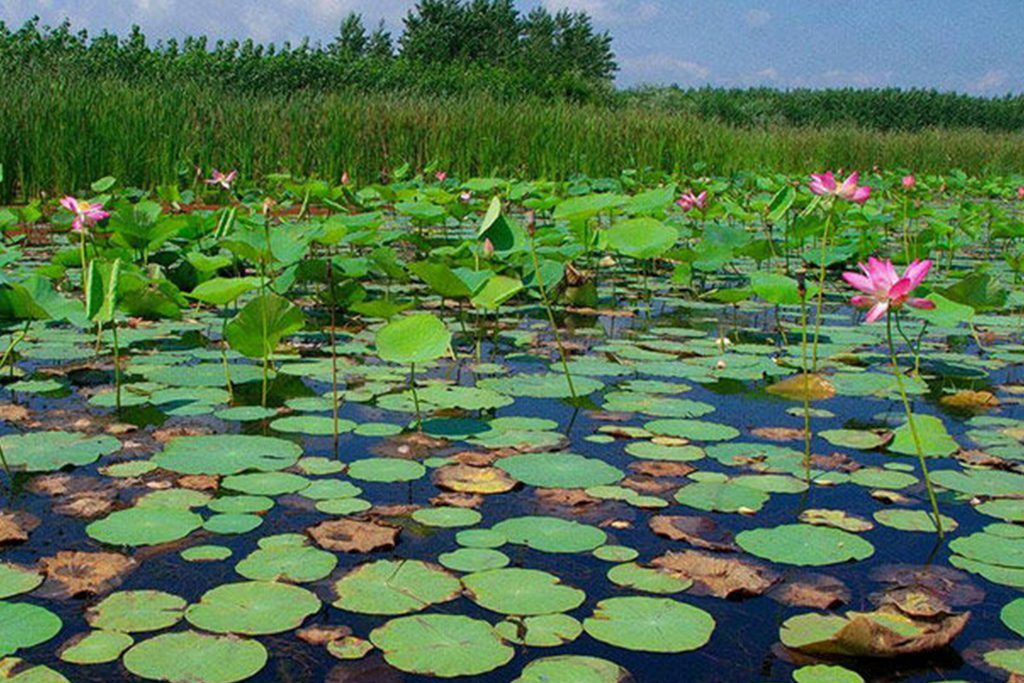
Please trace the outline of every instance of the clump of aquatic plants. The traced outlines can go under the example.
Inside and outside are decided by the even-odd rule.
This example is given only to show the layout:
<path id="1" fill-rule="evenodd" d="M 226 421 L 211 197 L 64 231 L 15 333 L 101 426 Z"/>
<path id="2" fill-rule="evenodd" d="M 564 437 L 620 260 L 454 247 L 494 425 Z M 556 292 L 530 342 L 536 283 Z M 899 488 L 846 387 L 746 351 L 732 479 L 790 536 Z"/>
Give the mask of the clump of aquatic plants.
<path id="1" fill-rule="evenodd" d="M 0 445 L 9 498 L 0 513 L 0 542 L 18 547 L 0 566 L 0 673 L 58 681 L 108 675 L 149 680 L 242 681 L 283 667 L 267 635 L 301 649 L 311 680 L 376 672 L 518 681 L 672 679 L 683 661 L 696 679 L 862 680 L 871 659 L 914 657 L 951 646 L 979 669 L 1019 674 L 1021 609 L 1012 591 L 1022 585 L 1023 424 L 1018 413 L 1023 299 L 1005 285 L 1015 273 L 1003 257 L 1023 239 L 1016 179 L 891 172 L 803 179 L 781 175 L 624 172 L 620 176 L 555 182 L 455 177 L 439 164 L 418 174 L 409 165 L 372 184 L 278 175 L 262 188 L 222 174 L 151 192 L 103 179 L 90 188 L 109 215 L 89 221 L 53 203 L 0 211 L 6 234 L 0 261 L 0 314 L 5 322 Z M 778 610 L 766 628 L 734 628 Z M 948 544 L 922 542 L 935 529 Z M 843 279 L 859 293 L 847 300 Z"/>

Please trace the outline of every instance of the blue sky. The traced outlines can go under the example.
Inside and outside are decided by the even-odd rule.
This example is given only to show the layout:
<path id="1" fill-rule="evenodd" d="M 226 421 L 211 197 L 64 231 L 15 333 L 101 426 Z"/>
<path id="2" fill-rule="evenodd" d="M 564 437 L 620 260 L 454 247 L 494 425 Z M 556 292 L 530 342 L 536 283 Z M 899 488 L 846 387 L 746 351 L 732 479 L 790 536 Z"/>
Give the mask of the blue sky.
<path id="1" fill-rule="evenodd" d="M 1024 4 L 1019 0 L 865 0 L 858 2 L 791 0 L 523 0 L 517 4 L 525 10 L 538 4 L 589 11 L 599 27 L 612 32 L 621 69 L 618 80 L 623 87 L 645 82 L 727 86 L 826 87 L 917 86 L 987 95 L 1024 92 Z M 352 10 L 362 13 L 371 25 L 383 18 L 396 33 L 412 0 L 0 0 L 0 19 L 16 26 L 35 13 L 51 24 L 68 16 L 77 27 L 122 31 L 137 22 L 152 39 L 201 32 L 214 37 L 251 37 L 263 41 L 296 40 L 307 35 L 314 39 L 329 40 L 343 15 Z"/>

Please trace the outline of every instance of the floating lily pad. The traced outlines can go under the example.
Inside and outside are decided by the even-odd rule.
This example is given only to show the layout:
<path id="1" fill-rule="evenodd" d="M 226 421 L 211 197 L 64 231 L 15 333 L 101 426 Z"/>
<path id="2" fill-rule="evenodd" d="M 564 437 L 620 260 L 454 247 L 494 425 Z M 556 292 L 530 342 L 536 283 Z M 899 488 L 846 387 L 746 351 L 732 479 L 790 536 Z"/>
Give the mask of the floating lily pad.
<path id="1" fill-rule="evenodd" d="M 736 543 L 748 553 L 776 562 L 800 566 L 824 566 L 854 560 L 862 560 L 874 554 L 874 547 L 867 541 L 853 534 L 835 528 L 802 524 L 790 524 L 771 528 L 752 529 L 741 532 L 736 536 Z"/>
<path id="2" fill-rule="evenodd" d="M 22 603 L 0 602 L 0 656 L 6 657 L 15 653 L 19 650 L 31 647 L 47 641 L 54 637 L 62 629 L 62 620 L 50 611 L 37 605 Z"/>
<path id="3" fill-rule="evenodd" d="M 231 549 L 223 546 L 209 545 L 199 545 L 182 551 L 181 556 L 184 560 L 191 562 L 206 562 L 221 561 L 229 558 L 232 554 Z"/>
<path id="4" fill-rule="evenodd" d="M 382 651 L 388 664 L 404 672 L 446 678 L 480 675 L 501 667 L 513 658 L 514 650 L 503 643 L 490 623 L 459 615 L 429 614 L 411 616 L 394 619 L 373 630 L 370 635 L 371 642 Z"/>
<path id="5" fill-rule="evenodd" d="M 500 551 L 484 548 L 460 548 L 452 552 L 442 553 L 437 560 L 446 568 L 461 572 L 477 572 L 505 567 L 510 563 L 509 557 Z"/>
<path id="6" fill-rule="evenodd" d="M 565 614 L 548 614 L 520 618 L 507 619 L 496 625 L 495 630 L 506 641 L 531 647 L 556 647 L 575 641 L 582 633 L 582 624 L 576 619 Z"/>
<path id="7" fill-rule="evenodd" d="M 5 599 L 13 596 L 32 591 L 43 582 L 43 575 L 35 570 L 8 563 L 0 563 L 0 599 Z"/>
<path id="8" fill-rule="evenodd" d="M 183 618 L 187 602 L 178 596 L 155 590 L 136 590 L 113 593 L 87 611 L 86 619 L 93 628 L 109 631 L 135 633 L 160 630 L 174 625 Z"/>
<path id="9" fill-rule="evenodd" d="M 227 477 L 221 482 L 222 488 L 256 496 L 276 496 L 288 493 L 295 493 L 301 491 L 310 485 L 310 481 L 302 476 L 287 472 L 256 472 L 258 473 L 240 474 Z"/>
<path id="10" fill-rule="evenodd" d="M 480 572 L 463 577 L 462 581 L 471 600 L 484 608 L 498 613 L 524 616 L 531 615 L 552 614 L 572 610 L 582 604 L 586 597 L 584 591 L 562 584 L 557 576 L 539 570 L 519 568 L 504 568 Z"/>
<path id="11" fill-rule="evenodd" d="M 203 525 L 202 516 L 186 510 L 167 508 L 140 508 L 136 507 L 114 512 L 105 518 L 91 523 L 86 528 L 86 533 L 91 537 L 108 545 L 138 546 L 157 545 L 178 540 L 185 537 Z"/>
<path id="12" fill-rule="evenodd" d="M 368 614 L 397 615 L 420 611 L 432 605 L 453 600 L 460 594 L 462 587 L 458 579 L 439 567 L 415 560 L 383 560 L 359 566 L 333 584 L 337 598 L 333 604 L 337 608 L 352 612 Z"/>
<path id="13" fill-rule="evenodd" d="M 333 554 L 307 545 L 303 536 L 288 536 L 291 542 L 275 543 L 272 537 L 261 539 L 258 549 L 239 562 L 235 568 L 240 575 L 253 581 L 285 581 L 297 583 L 305 583 L 319 580 L 329 575 L 337 564 L 337 557 Z"/>
<path id="14" fill-rule="evenodd" d="M 515 679 L 512 683 L 622 683 L 630 678 L 629 673 L 624 668 L 610 661 L 593 657 L 573 655 L 564 655 L 538 659 L 527 664 L 519 678 Z"/>
<path id="15" fill-rule="evenodd" d="M 770 497 L 768 493 L 730 481 L 718 482 L 708 481 L 691 483 L 679 489 L 675 495 L 675 499 L 681 504 L 701 510 L 732 513 L 744 511 L 753 512 L 760 510 Z"/>
<path id="16" fill-rule="evenodd" d="M 426 468 L 418 462 L 396 458 L 369 458 L 352 462 L 349 466 L 348 475 L 354 479 L 365 481 L 387 483 L 413 481 L 422 477 L 426 472 Z"/>
<path id="17" fill-rule="evenodd" d="M 22 434 L 8 434 L 0 437 L 0 444 L 9 467 L 15 470 L 24 470 L 30 472 L 46 472 L 58 470 L 67 466 L 81 466 L 91 464 L 102 456 L 110 454 L 120 449 L 121 443 L 116 438 L 104 435 L 96 436 L 74 432 L 48 431 L 41 431 Z"/>
<path id="18" fill-rule="evenodd" d="M 106 663 L 117 660 L 135 641 L 131 636 L 120 632 L 98 630 L 88 632 L 64 645 L 59 652 L 60 659 L 68 663 L 84 665 Z"/>
<path id="19" fill-rule="evenodd" d="M 415 511 L 412 515 L 413 520 L 426 526 L 445 528 L 453 528 L 471 526 L 475 525 L 482 519 L 482 515 L 475 510 L 455 507 L 438 507 L 434 508 L 426 508 Z"/>
<path id="20" fill-rule="evenodd" d="M 874 512 L 874 519 L 880 524 L 903 531 L 934 532 L 936 528 L 933 513 L 922 510 L 888 509 Z M 944 515 L 940 515 L 943 531 L 948 533 L 954 531 L 958 526 L 956 521 Z"/>
<path id="21" fill-rule="evenodd" d="M 254 635 L 272 634 L 288 631 L 297 627 L 310 615 L 318 611 L 321 605 L 319 599 L 309 591 L 293 585 L 264 581 L 250 581 L 221 585 L 206 592 L 197 603 L 192 605 L 186 610 L 185 617 L 192 625 L 209 632 Z"/>
<path id="22" fill-rule="evenodd" d="M 0 680 L 18 683 L 69 683 L 68 679 L 54 670 L 42 665 L 33 665 L 19 658 L 13 657 L 4 657 L 0 662 Z"/>
<path id="23" fill-rule="evenodd" d="M 505 471 L 513 478 L 529 485 L 550 488 L 584 488 L 614 483 L 622 479 L 624 475 L 622 471 L 600 460 L 569 453 L 530 453 L 503 458 L 497 462 L 497 466 Z"/>
<path id="24" fill-rule="evenodd" d="M 672 594 L 681 592 L 692 586 L 693 580 L 679 578 L 678 576 L 652 568 L 642 566 L 633 562 L 629 562 L 612 567 L 607 574 L 609 581 L 619 586 L 649 593 L 662 594 Z"/>
<path id="25" fill-rule="evenodd" d="M 599 601 L 592 615 L 583 622 L 584 630 L 592 637 L 602 642 L 625 649 L 661 653 L 677 653 L 698 649 L 708 642 L 715 627 L 715 621 L 707 612 L 687 604 L 666 598 L 634 597 L 617 597 Z"/>
<path id="26" fill-rule="evenodd" d="M 727 441 L 735 438 L 740 435 L 739 431 L 730 426 L 706 421 L 686 419 L 662 419 L 645 423 L 644 428 L 655 434 L 707 442 L 720 441 Z"/>
<path id="27" fill-rule="evenodd" d="M 269 426 L 276 431 L 284 433 L 304 434 L 318 436 L 332 436 L 334 432 L 334 422 L 333 417 L 305 415 L 280 417 L 272 422 Z M 353 431 L 357 425 L 354 421 L 342 419 L 338 421 L 338 433 L 341 434 Z"/>
<path id="28" fill-rule="evenodd" d="M 959 449 L 959 445 L 949 434 L 942 420 L 934 415 L 915 415 L 914 419 L 923 454 L 928 457 L 942 457 L 951 455 Z M 905 423 L 894 431 L 893 440 L 887 447 L 890 452 L 908 455 L 917 455 L 917 451 L 909 425 Z"/>
<path id="29" fill-rule="evenodd" d="M 519 374 L 514 377 L 504 377 L 488 378 L 480 381 L 477 386 L 515 397 L 542 398 L 570 398 L 572 393 L 564 375 L 560 373 L 549 373 L 547 374 Z M 599 390 L 604 386 L 602 382 L 591 377 L 579 376 L 573 378 L 573 388 L 578 396 L 587 396 Z"/>
<path id="30" fill-rule="evenodd" d="M 170 683 L 234 683 L 250 678 L 263 669 L 267 660 L 267 650 L 257 641 L 230 636 L 219 636 L 190 631 L 160 634 L 135 645 L 125 653 L 123 660 L 125 668 L 133 674 L 147 680 L 166 681 Z"/>
<path id="31" fill-rule="evenodd" d="M 605 533 L 599 528 L 553 517 L 527 516 L 507 519 L 495 525 L 492 530 L 498 533 L 510 543 L 524 545 L 543 552 L 556 553 L 573 553 L 590 551 L 604 544 L 607 538 Z"/>
<path id="32" fill-rule="evenodd" d="M 220 434 L 216 435 L 184 436 L 173 439 L 167 443 L 163 451 L 154 456 L 153 461 L 164 469 L 183 474 L 231 475 L 253 470 L 268 472 L 284 469 L 295 464 L 302 452 L 301 447 L 283 439 L 253 435 Z"/>

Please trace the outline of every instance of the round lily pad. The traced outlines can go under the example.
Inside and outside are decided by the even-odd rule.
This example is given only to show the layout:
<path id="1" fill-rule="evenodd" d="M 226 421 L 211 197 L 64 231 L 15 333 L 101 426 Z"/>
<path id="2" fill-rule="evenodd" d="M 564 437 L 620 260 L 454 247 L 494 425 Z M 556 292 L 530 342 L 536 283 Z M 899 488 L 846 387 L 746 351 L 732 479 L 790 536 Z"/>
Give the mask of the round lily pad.
<path id="1" fill-rule="evenodd" d="M 0 437 L 0 447 L 3 451 L 8 465 L 11 469 L 32 472 L 48 472 L 58 470 L 67 466 L 81 466 L 91 464 L 102 456 L 111 454 L 121 448 L 120 440 L 108 435 L 95 436 L 74 432 L 50 431 L 40 431 L 21 434 L 8 434 Z"/>
<path id="2" fill-rule="evenodd" d="M 129 635 L 119 632 L 98 630 L 88 632 L 66 644 L 59 652 L 59 656 L 62 661 L 75 664 L 96 664 L 112 662 L 118 659 L 124 651 L 133 645 L 134 639 Z"/>
<path id="3" fill-rule="evenodd" d="M 739 431 L 730 426 L 716 423 L 692 419 L 662 419 L 648 422 L 644 424 L 644 428 L 655 434 L 707 442 L 720 441 L 727 441 L 735 438 L 740 435 Z"/>
<path id="4" fill-rule="evenodd" d="M 412 481 L 419 479 L 426 473 L 426 468 L 418 462 L 396 458 L 368 458 L 352 462 L 349 466 L 348 475 L 354 479 L 373 482 L 388 483 Z"/>
<path id="5" fill-rule="evenodd" d="M 276 431 L 286 433 L 303 434 L 317 436 L 332 436 L 334 432 L 334 417 L 307 415 L 294 415 L 279 418 L 270 423 L 270 427 Z M 338 423 L 338 434 L 350 432 L 355 429 L 356 423 L 350 420 L 340 419 Z"/>
<path id="6" fill-rule="evenodd" d="M 874 519 L 880 524 L 903 531 L 932 532 L 936 531 L 933 514 L 924 510 L 886 509 L 874 512 Z M 953 531 L 959 526 L 955 520 L 944 515 L 940 515 L 943 531 L 948 533 Z"/>
<path id="7" fill-rule="evenodd" d="M 471 529 L 462 531 L 456 533 L 456 542 L 463 547 L 491 549 L 500 547 L 508 543 L 508 539 L 502 533 L 489 529 Z"/>
<path id="8" fill-rule="evenodd" d="M 488 378 L 478 382 L 477 387 L 490 389 L 510 396 L 534 398 L 571 398 L 572 392 L 564 375 L 560 373 L 549 373 L 545 374 L 518 374 L 514 377 L 502 377 Z M 573 376 L 573 387 L 577 396 L 587 396 L 603 388 L 603 383 L 595 378 L 582 376 Z"/>
<path id="9" fill-rule="evenodd" d="M 197 603 L 190 606 L 185 613 L 186 618 L 192 625 L 209 632 L 257 635 L 285 632 L 298 627 L 307 617 L 320 609 L 320 601 L 314 594 L 303 588 L 287 584 L 265 581 L 250 581 L 221 585 L 206 592 Z"/>
<path id="10" fill-rule="evenodd" d="M 182 474 L 232 475 L 251 470 L 266 472 L 280 470 L 294 465 L 302 452 L 301 447 L 284 439 L 254 435 L 219 434 L 215 435 L 184 436 L 175 438 L 168 442 L 162 452 L 155 455 L 153 461 L 162 468 Z"/>
<path id="11" fill-rule="evenodd" d="M 869 542 L 851 533 L 831 527 L 802 524 L 789 524 L 776 527 L 746 530 L 736 535 L 736 543 L 747 552 L 774 562 L 802 566 L 822 566 L 868 558 L 874 553 L 874 548 Z"/>
<path id="12" fill-rule="evenodd" d="M 0 563 L 0 600 L 32 591 L 43 582 L 44 576 L 35 570 L 8 563 Z"/>
<path id="13" fill-rule="evenodd" d="M 680 488 L 674 496 L 678 503 L 702 510 L 731 513 L 745 511 L 757 512 L 771 497 L 763 491 L 729 481 L 699 481 Z"/>
<path id="14" fill-rule="evenodd" d="M 576 619 L 565 614 L 558 613 L 508 619 L 497 624 L 495 629 L 506 641 L 531 647 L 557 647 L 576 640 L 582 633 L 582 624 Z"/>
<path id="15" fill-rule="evenodd" d="M 614 646 L 632 650 L 663 653 L 677 653 L 698 649 L 708 642 L 715 626 L 715 622 L 711 615 L 701 609 L 667 598 L 635 597 L 617 597 L 599 601 L 592 615 L 584 621 L 584 629 L 592 638 Z"/>
<path id="16" fill-rule="evenodd" d="M 319 580 L 329 575 L 334 569 L 338 561 L 337 557 L 333 554 L 308 545 L 303 538 L 299 537 L 290 542 L 276 543 L 267 538 L 260 540 L 259 548 L 239 562 L 235 568 L 240 575 L 253 581 L 286 581 L 296 583 L 305 583 Z"/>
<path id="17" fill-rule="evenodd" d="M 186 510 L 167 508 L 142 508 L 134 507 L 112 513 L 105 518 L 90 523 L 86 528 L 86 533 L 94 539 L 112 545 L 135 546 L 159 545 L 184 538 L 203 525 L 202 516 Z"/>
<path id="18" fill-rule="evenodd" d="M 692 585 L 694 581 L 687 579 L 682 579 L 674 575 L 653 568 L 645 567 L 633 562 L 615 565 L 607 572 L 608 580 L 619 586 L 649 593 L 662 594 L 672 594 L 682 592 Z"/>
<path id="19" fill-rule="evenodd" d="M 1005 625 L 1019 636 L 1024 636 L 1024 598 L 1017 598 L 1004 606 L 1000 613 L 1000 618 Z"/>
<path id="20" fill-rule="evenodd" d="M 227 535 L 235 535 L 247 533 L 262 525 L 262 517 L 253 514 L 225 513 L 213 515 L 204 522 L 203 528 L 212 533 Z"/>
<path id="21" fill-rule="evenodd" d="M 630 679 L 629 673 L 622 667 L 610 661 L 594 657 L 574 655 L 562 655 L 534 660 L 524 668 L 519 678 L 514 679 L 513 683 L 619 683 Z"/>
<path id="22" fill-rule="evenodd" d="M 591 551 L 605 543 L 607 537 L 604 531 L 596 527 L 554 517 L 532 516 L 505 519 L 495 525 L 492 530 L 500 534 L 510 543 L 524 545 L 543 552 L 556 553 L 574 553 Z"/>
<path id="23" fill-rule="evenodd" d="M 475 525 L 482 519 L 482 515 L 475 510 L 463 508 L 443 506 L 432 508 L 425 508 L 415 511 L 412 515 L 413 520 L 426 526 L 446 528 L 466 527 Z"/>
<path id="24" fill-rule="evenodd" d="M 439 567 L 418 560 L 381 560 L 362 565 L 335 582 L 334 587 L 337 598 L 333 604 L 337 608 L 352 612 L 368 614 L 397 615 L 420 611 L 434 604 L 451 601 L 461 593 L 462 586 L 458 579 Z"/>
<path id="25" fill-rule="evenodd" d="M 442 553 L 437 560 L 446 568 L 461 572 L 477 572 L 505 567 L 510 563 L 509 557 L 500 551 L 484 548 L 460 548 L 452 552 Z"/>
<path id="26" fill-rule="evenodd" d="M 208 508 L 215 512 L 229 514 L 248 514 L 268 511 L 275 503 L 271 498 L 264 496 L 238 495 L 228 495 L 216 499 L 208 503 Z"/>
<path id="27" fill-rule="evenodd" d="M 123 661 L 125 668 L 133 674 L 147 680 L 166 681 L 170 683 L 234 683 L 250 678 L 263 669 L 267 660 L 267 651 L 258 641 L 229 636 L 210 635 L 193 631 L 186 631 L 158 635 L 135 645 L 124 654 Z"/>
<path id="28" fill-rule="evenodd" d="M 310 481 L 302 476 L 287 472 L 255 472 L 257 473 L 240 474 L 227 477 L 221 481 L 222 488 L 256 496 L 276 496 L 288 493 L 297 493 L 310 485 Z"/>
<path id="29" fill-rule="evenodd" d="M 185 550 L 181 552 L 181 557 L 185 560 L 191 562 L 206 562 L 221 561 L 229 558 L 232 554 L 231 549 L 223 546 L 211 545 L 199 545 Z"/>
<path id="30" fill-rule="evenodd" d="M 600 460 L 569 453 L 528 453 L 500 459 L 496 465 L 517 480 L 529 485 L 550 488 L 584 488 L 614 483 L 625 477 L 622 471 Z"/>
<path id="31" fill-rule="evenodd" d="M 492 626 L 487 622 L 460 615 L 430 614 L 395 618 L 370 633 L 370 641 L 382 651 L 388 664 L 404 672 L 446 678 L 480 675 L 501 667 L 513 658 L 515 650 L 504 644 Z"/>
<path id="32" fill-rule="evenodd" d="M 62 629 L 62 621 L 56 614 L 40 606 L 24 603 L 0 602 L 0 656 L 6 657 L 22 649 L 31 647 L 47 641 L 54 637 Z"/>
<path id="33" fill-rule="evenodd" d="M 463 577 L 462 582 L 468 592 L 470 599 L 486 609 L 502 614 L 523 615 L 551 614 L 572 610 L 582 604 L 586 597 L 584 591 L 562 584 L 557 576 L 539 570 L 519 568 L 503 568 L 476 573 Z"/>
<path id="34" fill-rule="evenodd" d="M 95 629 L 128 633 L 134 633 L 161 630 L 174 625 L 182 619 L 187 602 L 178 596 L 155 590 L 135 590 L 113 593 L 87 611 L 86 620 Z"/>
<path id="35" fill-rule="evenodd" d="M 16 683 L 69 683 L 68 679 L 54 670 L 42 665 L 33 665 L 17 657 L 4 657 L 0 662 L 0 680 L 9 681 Z"/>

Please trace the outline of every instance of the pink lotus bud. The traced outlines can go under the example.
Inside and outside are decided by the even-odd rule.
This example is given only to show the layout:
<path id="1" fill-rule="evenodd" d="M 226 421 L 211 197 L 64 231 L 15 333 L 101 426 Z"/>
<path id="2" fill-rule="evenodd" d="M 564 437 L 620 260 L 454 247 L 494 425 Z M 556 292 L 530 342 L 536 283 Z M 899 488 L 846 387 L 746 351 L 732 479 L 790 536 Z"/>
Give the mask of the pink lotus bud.
<path id="1" fill-rule="evenodd" d="M 911 174 L 903 177 L 901 181 L 903 188 L 907 190 L 913 190 L 916 185 L 916 180 L 915 175 Z"/>

